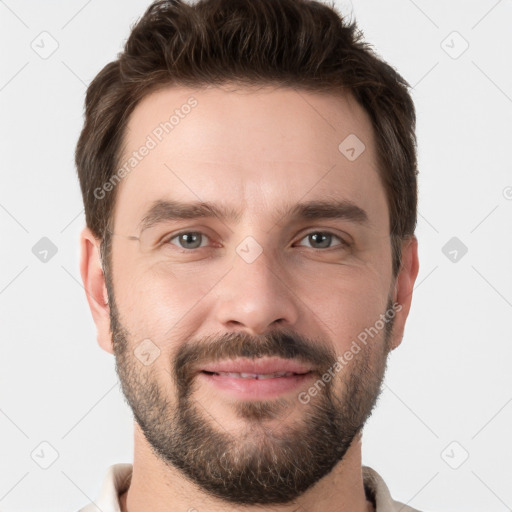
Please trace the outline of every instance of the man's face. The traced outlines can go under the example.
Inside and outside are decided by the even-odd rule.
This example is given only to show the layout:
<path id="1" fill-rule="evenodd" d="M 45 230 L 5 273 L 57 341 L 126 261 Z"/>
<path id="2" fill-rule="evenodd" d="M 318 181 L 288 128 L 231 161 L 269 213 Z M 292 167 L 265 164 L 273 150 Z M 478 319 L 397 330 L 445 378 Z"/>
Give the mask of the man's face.
<path id="1" fill-rule="evenodd" d="M 386 196 L 377 172 L 375 145 L 370 120 L 353 99 L 268 87 L 257 90 L 217 88 L 201 90 L 170 88 L 149 95 L 137 106 L 129 121 L 121 165 L 138 151 L 137 163 L 118 185 L 113 229 L 109 299 L 114 348 L 123 389 L 146 438 L 160 458 L 178 469 L 208 492 L 238 504 L 290 502 L 331 470 L 343 456 L 370 414 L 380 390 L 388 351 L 395 343 L 392 330 L 395 298 Z M 171 202 L 208 203 L 236 216 L 176 218 Z M 337 203 L 339 216 L 319 215 L 319 208 L 297 209 L 300 204 L 314 202 Z M 172 125 L 162 126 L 178 108 Z"/>

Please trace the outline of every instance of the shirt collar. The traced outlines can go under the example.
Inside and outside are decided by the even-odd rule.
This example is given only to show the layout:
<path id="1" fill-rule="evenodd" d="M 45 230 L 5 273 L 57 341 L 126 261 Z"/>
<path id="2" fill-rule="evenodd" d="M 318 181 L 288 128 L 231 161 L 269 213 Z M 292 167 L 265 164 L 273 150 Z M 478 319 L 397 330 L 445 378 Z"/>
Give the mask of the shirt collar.
<path id="1" fill-rule="evenodd" d="M 121 512 L 119 500 L 119 496 L 127 490 L 130 484 L 132 472 L 132 464 L 116 464 L 109 467 L 103 481 L 98 499 L 93 503 L 81 509 L 79 512 L 97 512 L 98 509 L 104 512 Z M 375 470 L 368 466 L 362 466 L 362 475 L 367 499 L 374 502 L 376 512 L 419 512 L 419 511 L 392 499 L 389 489 L 381 476 Z"/>

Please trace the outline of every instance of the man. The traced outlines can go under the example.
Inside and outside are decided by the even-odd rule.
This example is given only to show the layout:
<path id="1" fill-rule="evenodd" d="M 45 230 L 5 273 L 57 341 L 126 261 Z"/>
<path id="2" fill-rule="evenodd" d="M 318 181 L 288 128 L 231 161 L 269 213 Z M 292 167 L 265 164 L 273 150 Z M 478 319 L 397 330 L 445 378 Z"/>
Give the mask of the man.
<path id="1" fill-rule="evenodd" d="M 415 510 L 394 500 L 379 473 L 361 464 L 361 432 L 380 394 L 388 355 L 402 340 L 418 269 L 417 241 L 414 235 L 417 204 L 415 114 L 407 83 L 362 41 L 360 33 L 327 5 L 307 0 L 203 0 L 193 5 L 174 0 L 153 3 L 132 31 L 120 58 L 108 64 L 88 86 L 84 127 L 75 154 L 88 224 L 81 236 L 81 273 L 101 347 L 115 355 L 117 372 L 135 420 L 134 462 L 110 467 L 98 500 L 81 510 L 124 511 L 294 511 L 381 512 Z"/>

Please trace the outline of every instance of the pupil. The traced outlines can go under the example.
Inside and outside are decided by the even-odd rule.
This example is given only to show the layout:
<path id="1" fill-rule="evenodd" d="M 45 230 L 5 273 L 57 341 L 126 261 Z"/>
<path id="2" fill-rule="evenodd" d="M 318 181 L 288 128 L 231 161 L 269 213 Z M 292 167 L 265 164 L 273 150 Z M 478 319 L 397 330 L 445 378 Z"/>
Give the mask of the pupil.
<path id="1" fill-rule="evenodd" d="M 319 243 L 322 244 L 322 242 L 319 242 L 318 237 L 323 238 L 323 243 L 322 247 L 328 247 L 329 243 L 325 244 L 326 240 L 328 243 L 330 239 L 330 235 L 320 234 L 322 233 L 318 233 L 316 234 L 310 235 L 313 239 L 315 243 Z"/>
<path id="2" fill-rule="evenodd" d="M 194 239 L 196 243 L 192 248 L 196 248 L 198 246 L 197 244 L 197 240 L 199 239 L 198 234 L 194 233 L 187 233 L 182 235 L 182 240 L 184 243 L 186 245 L 190 243 L 194 244 Z"/>

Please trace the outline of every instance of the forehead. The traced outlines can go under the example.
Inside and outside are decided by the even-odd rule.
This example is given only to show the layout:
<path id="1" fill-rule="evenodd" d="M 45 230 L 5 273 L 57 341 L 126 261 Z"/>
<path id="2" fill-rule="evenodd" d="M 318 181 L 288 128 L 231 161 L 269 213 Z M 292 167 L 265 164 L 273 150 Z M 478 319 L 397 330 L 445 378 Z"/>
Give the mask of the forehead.
<path id="1" fill-rule="evenodd" d="M 131 229 L 157 200 L 203 201 L 218 203 L 247 215 L 258 214 L 261 219 L 295 203 L 330 198 L 353 201 L 365 210 L 373 221 L 385 230 L 388 221 L 385 195 L 378 173 L 373 130 L 369 117 L 352 97 L 329 95 L 269 86 L 254 88 L 230 86 L 196 89 L 180 87 L 169 87 L 148 95 L 137 105 L 128 122 L 119 167 L 123 178 L 119 181 L 114 216 L 116 229 Z"/>

